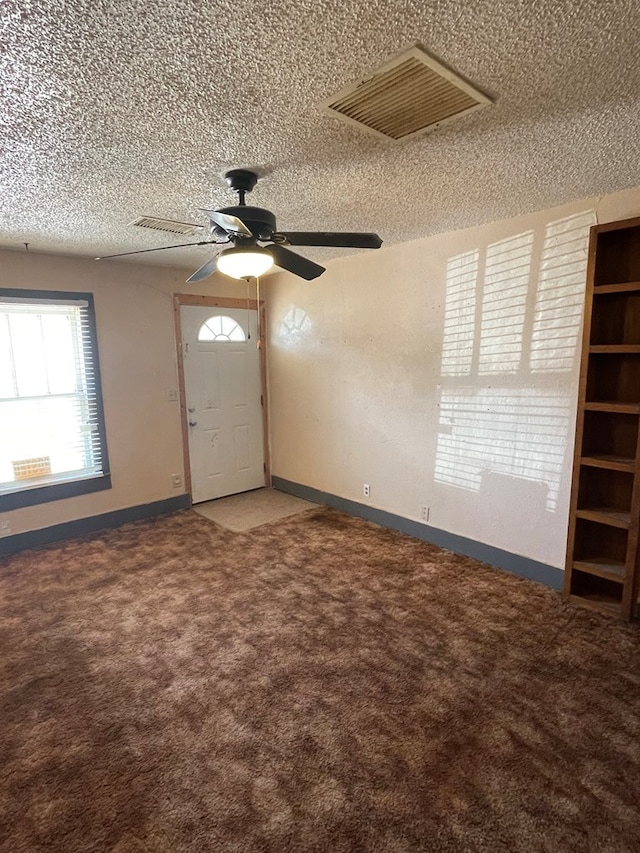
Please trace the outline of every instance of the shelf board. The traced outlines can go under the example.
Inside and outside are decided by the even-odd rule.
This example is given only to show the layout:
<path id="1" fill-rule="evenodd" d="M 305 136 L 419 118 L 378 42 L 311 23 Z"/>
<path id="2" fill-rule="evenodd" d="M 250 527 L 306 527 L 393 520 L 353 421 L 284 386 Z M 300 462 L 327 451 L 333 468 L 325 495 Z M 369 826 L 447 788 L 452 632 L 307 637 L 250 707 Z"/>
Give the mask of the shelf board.
<path id="1" fill-rule="evenodd" d="M 586 559 L 574 560 L 572 564 L 572 569 L 593 575 L 619 583 L 624 583 L 626 579 L 626 568 L 624 564 L 616 561 L 611 561 L 611 558 L 605 557 L 593 557 Z"/>
<path id="2" fill-rule="evenodd" d="M 583 596 L 574 594 L 570 594 L 569 599 L 574 602 L 588 608 L 608 615 L 617 616 L 621 616 L 621 602 L 610 599 Z"/>
<path id="3" fill-rule="evenodd" d="M 580 464 L 587 466 L 619 471 L 630 473 L 635 473 L 635 460 L 630 457 L 625 457 L 609 454 L 604 454 L 600 455 L 591 455 L 580 457 Z"/>
<path id="4" fill-rule="evenodd" d="M 614 413 L 619 413 L 640 414 L 640 402 L 597 401 L 584 402 L 584 409 L 588 411 L 604 411 Z"/>
<path id="5" fill-rule="evenodd" d="M 601 294 L 625 292 L 640 291 L 640 282 L 636 281 L 630 282 L 613 283 L 596 286 L 594 288 L 594 294 Z"/>
<path id="6" fill-rule="evenodd" d="M 631 517 L 629 512 L 625 512 L 607 507 L 591 507 L 587 508 L 581 508 L 576 510 L 576 517 L 597 522 L 624 529 L 629 529 L 631 521 Z"/>
<path id="7" fill-rule="evenodd" d="M 589 354 L 640 354 L 640 344 L 607 344 L 605 345 L 591 345 L 589 348 Z"/>

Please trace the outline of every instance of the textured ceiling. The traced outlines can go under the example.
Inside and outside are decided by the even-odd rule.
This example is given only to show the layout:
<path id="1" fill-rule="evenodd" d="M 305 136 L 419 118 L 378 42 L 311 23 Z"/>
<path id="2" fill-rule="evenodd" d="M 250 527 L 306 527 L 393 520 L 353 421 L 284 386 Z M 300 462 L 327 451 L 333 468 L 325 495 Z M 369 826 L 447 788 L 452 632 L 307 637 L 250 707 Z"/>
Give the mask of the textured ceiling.
<path id="1" fill-rule="evenodd" d="M 88 256 L 183 241 L 126 225 L 141 214 L 201 222 L 198 207 L 218 207 L 235 203 L 220 176 L 229 167 L 257 166 L 265 176 L 248 201 L 273 210 L 282 230 L 376 230 L 388 244 L 527 212 L 582 197 L 614 191 L 640 183 L 640 3 L 636 0 L 352 0 L 279 0 L 139 2 L 135 0 L 5 0 L 1 4 L 0 245 Z M 417 42 L 495 99 L 495 104 L 429 134 L 395 145 L 323 114 L 318 103 Z M 201 265 L 206 248 L 144 254 L 143 261 L 190 267 Z M 350 250 L 303 250 L 320 261 Z"/>

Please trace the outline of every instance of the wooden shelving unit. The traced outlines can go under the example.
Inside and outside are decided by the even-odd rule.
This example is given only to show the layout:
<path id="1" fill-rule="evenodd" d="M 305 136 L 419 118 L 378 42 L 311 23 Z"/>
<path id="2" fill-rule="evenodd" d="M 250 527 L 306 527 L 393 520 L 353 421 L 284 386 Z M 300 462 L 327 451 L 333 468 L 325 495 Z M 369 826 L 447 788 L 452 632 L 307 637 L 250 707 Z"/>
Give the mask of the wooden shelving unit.
<path id="1" fill-rule="evenodd" d="M 576 437 L 565 580 L 565 595 L 585 606 L 626 619 L 637 617 L 640 574 L 640 218 L 592 227 L 590 238 Z"/>

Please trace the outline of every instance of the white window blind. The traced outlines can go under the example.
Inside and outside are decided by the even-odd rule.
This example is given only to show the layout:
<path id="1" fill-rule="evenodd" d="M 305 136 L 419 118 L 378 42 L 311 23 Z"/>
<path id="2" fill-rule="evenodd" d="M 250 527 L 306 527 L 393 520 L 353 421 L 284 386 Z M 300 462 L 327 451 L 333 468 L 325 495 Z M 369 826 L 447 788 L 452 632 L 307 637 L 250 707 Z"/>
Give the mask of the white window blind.
<path id="1" fill-rule="evenodd" d="M 92 318 L 88 301 L 83 299 L 23 299 L 19 297 L 0 297 L 0 493 L 23 491 L 52 484 L 99 477 L 104 474 L 103 430 L 99 421 L 101 410 L 93 341 Z"/>

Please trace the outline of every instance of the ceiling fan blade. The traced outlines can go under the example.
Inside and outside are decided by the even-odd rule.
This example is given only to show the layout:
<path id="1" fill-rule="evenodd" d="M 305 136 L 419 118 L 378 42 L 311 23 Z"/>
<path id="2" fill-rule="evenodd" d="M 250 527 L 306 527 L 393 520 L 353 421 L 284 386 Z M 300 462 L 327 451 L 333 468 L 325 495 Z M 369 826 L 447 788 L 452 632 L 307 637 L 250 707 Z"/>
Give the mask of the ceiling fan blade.
<path id="1" fill-rule="evenodd" d="M 374 233 L 350 232 L 279 232 L 273 235 L 272 239 L 284 238 L 287 245 L 302 246 L 323 246 L 365 248 L 378 249 L 382 244 L 382 239 Z"/>
<path id="2" fill-rule="evenodd" d="M 325 268 L 308 259 L 289 250 L 280 245 L 275 244 L 266 247 L 274 259 L 276 265 L 301 277 L 307 280 L 311 280 L 321 275 L 325 270 Z"/>
<path id="3" fill-rule="evenodd" d="M 245 237 L 253 237 L 252 233 L 242 220 L 235 216 L 217 211 L 200 209 L 209 216 L 210 220 L 225 230 L 226 232 L 236 234 Z"/>
<path id="4" fill-rule="evenodd" d="M 214 273 L 216 268 L 217 256 L 214 256 L 194 272 L 186 281 L 188 283 L 198 282 L 204 280 Z"/>
<path id="5" fill-rule="evenodd" d="M 199 246 L 213 244 L 217 244 L 219 241 L 211 240 L 192 243 L 178 244 L 141 250 L 105 255 L 95 258 L 95 260 L 100 260 L 120 257 L 170 249 L 194 246 Z"/>

